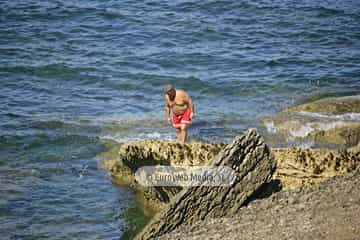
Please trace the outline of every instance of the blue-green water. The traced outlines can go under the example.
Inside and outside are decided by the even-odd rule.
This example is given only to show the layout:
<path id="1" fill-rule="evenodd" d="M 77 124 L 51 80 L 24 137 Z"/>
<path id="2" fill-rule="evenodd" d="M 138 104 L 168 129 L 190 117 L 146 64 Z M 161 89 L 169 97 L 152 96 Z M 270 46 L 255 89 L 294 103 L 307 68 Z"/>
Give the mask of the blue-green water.
<path id="1" fill-rule="evenodd" d="M 284 108 L 307 99 L 316 99 L 326 96 L 338 96 L 360 94 L 360 1 L 199 1 L 107 1 L 93 0 L 71 1 L 20 1 L 0 1 L 0 231 L 3 239 L 119 239 L 126 225 L 121 215 L 134 202 L 130 191 L 112 185 L 110 179 L 97 166 L 96 155 L 104 151 L 103 142 L 108 138 L 123 142 L 132 139 L 156 138 L 165 139 L 174 138 L 174 132 L 164 121 L 163 85 L 169 82 L 188 91 L 195 103 L 196 117 L 190 131 L 190 139 L 213 141 L 227 141 L 249 127 L 260 127 L 257 118 L 271 115 Z"/>

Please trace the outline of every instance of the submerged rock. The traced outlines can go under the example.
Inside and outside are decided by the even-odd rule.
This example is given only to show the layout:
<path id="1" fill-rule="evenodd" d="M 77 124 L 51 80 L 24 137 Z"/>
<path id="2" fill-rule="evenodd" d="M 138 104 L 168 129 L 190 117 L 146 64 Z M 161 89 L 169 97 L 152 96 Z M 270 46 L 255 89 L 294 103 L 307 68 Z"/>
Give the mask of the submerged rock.
<path id="1" fill-rule="evenodd" d="M 266 128 L 269 134 L 269 140 L 275 140 L 275 142 L 282 142 L 298 144 L 305 143 L 308 145 L 319 147 L 346 147 L 353 146 L 359 143 L 360 137 L 360 96 L 353 96 L 349 97 L 327 98 L 296 106 L 291 107 L 282 111 L 274 116 L 261 118 L 260 121 Z"/>
<path id="2" fill-rule="evenodd" d="M 321 113 L 336 115 L 350 113 L 360 113 L 360 95 L 356 95 L 358 96 L 336 97 L 326 98 L 296 106 L 290 107 L 282 112 L 298 112 L 302 111 L 306 112 Z"/>
<path id="3" fill-rule="evenodd" d="M 154 239 L 162 235 L 170 232 L 184 225 L 189 225 L 201 220 L 217 217 L 232 216 L 238 212 L 238 211 L 255 191 L 259 189 L 263 184 L 270 181 L 275 168 L 275 163 L 268 147 L 264 142 L 261 136 L 258 135 L 255 130 L 251 129 L 228 145 L 211 161 L 211 166 L 230 166 L 236 173 L 236 180 L 229 186 L 221 186 L 211 187 L 203 186 L 186 188 L 179 192 L 175 197 L 161 212 L 157 214 L 139 235 L 135 239 Z"/>

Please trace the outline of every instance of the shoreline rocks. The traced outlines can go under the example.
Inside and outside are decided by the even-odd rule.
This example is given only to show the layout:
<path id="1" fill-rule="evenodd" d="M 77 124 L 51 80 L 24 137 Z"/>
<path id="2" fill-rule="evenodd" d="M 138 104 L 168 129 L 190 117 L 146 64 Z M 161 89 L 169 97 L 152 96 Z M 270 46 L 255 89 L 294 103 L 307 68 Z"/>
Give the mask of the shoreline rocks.
<path id="1" fill-rule="evenodd" d="M 360 113 L 360 94 L 355 96 L 337 97 L 333 97 L 325 98 L 315 101 L 295 106 L 283 110 L 283 112 L 302 112 L 300 111 L 317 113 L 334 114 L 359 113 Z"/>
<path id="2" fill-rule="evenodd" d="M 172 141 L 144 140 L 146 141 L 136 141 L 123 144 L 111 143 L 107 146 L 109 150 L 98 156 L 101 160 L 101 167 L 108 171 L 116 183 L 123 186 L 130 187 L 139 193 L 140 201 L 149 208 L 156 212 L 162 209 L 183 187 L 144 187 L 136 182 L 134 174 L 138 168 L 145 166 L 157 165 L 174 166 L 203 166 L 209 164 L 212 159 L 225 147 L 225 144 L 212 144 L 196 142 L 187 143 L 183 145 Z"/>
<path id="3" fill-rule="evenodd" d="M 291 189 L 302 188 L 320 183 L 331 177 L 346 174 L 353 171 L 360 166 L 360 149 L 357 147 L 341 150 L 321 149 L 312 149 L 290 148 L 273 148 L 272 151 L 275 157 L 277 164 L 277 168 L 274 175 L 274 179 L 280 180 L 283 189 Z"/>
<path id="4" fill-rule="evenodd" d="M 237 138 L 223 149 L 211 162 L 210 166 L 227 166 L 232 168 L 236 173 L 236 180 L 229 186 L 217 186 L 215 187 L 201 186 L 185 188 L 175 196 L 175 197 L 163 210 L 153 217 L 151 221 L 135 239 L 144 240 L 151 239 L 155 239 L 162 235 L 175 230 L 182 226 L 187 226 L 202 220 L 212 218 L 228 216 L 233 216 L 260 187 L 271 180 L 272 175 L 275 169 L 275 163 L 268 147 L 254 129 L 250 129 L 243 135 Z"/>
<path id="5" fill-rule="evenodd" d="M 145 188 L 135 182 L 134 175 L 137 167 L 155 164 L 160 164 L 174 166 L 203 166 L 209 164 L 212 158 L 222 150 L 227 145 L 221 144 L 198 143 L 198 142 L 185 144 L 184 146 L 175 142 L 152 140 L 146 140 L 144 141 L 136 141 L 123 144 L 114 143 L 108 147 L 110 150 L 100 155 L 102 167 L 108 171 L 116 183 L 120 185 L 130 187 L 137 191 L 142 204 L 156 212 L 160 211 L 177 193 L 181 191 L 182 187 L 159 187 Z M 352 171 L 360 165 L 360 143 L 359 145 L 348 149 L 339 150 L 329 149 L 276 148 L 271 148 L 277 165 L 273 178 L 273 180 L 280 181 L 282 189 L 292 189 L 301 188 L 319 183 L 332 176 L 343 175 Z"/>
<path id="6" fill-rule="evenodd" d="M 358 144 L 360 140 L 360 95 L 356 96 L 338 97 L 327 98 L 287 108 L 283 110 L 274 116 L 264 117 L 259 120 L 266 128 L 270 135 L 268 139 L 271 140 L 275 139 L 275 142 L 292 142 L 296 145 L 305 144 L 317 147 L 323 147 L 339 148 L 350 147 Z"/>
<path id="7" fill-rule="evenodd" d="M 209 219 L 193 224 L 192 226 L 182 227 L 172 232 L 159 237 L 159 240 L 200 240 L 204 239 L 225 240 L 231 240 L 235 239 L 248 240 L 277 239 L 281 240 L 292 239 L 302 239 L 307 240 L 318 239 L 335 240 L 337 239 L 348 240 L 358 239 L 360 235 L 360 220 L 359 216 L 360 212 L 360 167 L 359 169 L 344 176 L 333 177 L 322 183 L 309 188 L 281 191 L 276 193 L 265 199 L 254 200 L 248 205 L 240 209 L 236 216 L 229 218 L 226 217 Z"/>
<path id="8" fill-rule="evenodd" d="M 360 123 L 352 123 L 354 124 L 349 124 L 342 126 L 338 126 L 325 131 L 326 130 L 315 130 L 311 132 L 308 134 L 308 138 L 317 143 L 324 145 L 340 145 L 348 147 L 354 146 L 360 142 Z"/>
<path id="9" fill-rule="evenodd" d="M 180 207 L 181 210 L 177 210 L 176 205 L 184 206 L 175 200 L 182 197 L 178 194 L 188 190 L 187 189 L 170 187 L 151 187 L 145 188 L 135 182 L 133 174 L 137 167 L 155 164 L 184 165 L 188 166 L 199 165 L 208 165 L 213 157 L 225 148 L 226 144 L 191 143 L 183 145 L 173 142 L 150 140 L 145 141 L 131 142 L 124 144 L 113 143 L 109 145 L 109 151 L 104 153 L 100 156 L 102 160 L 103 167 L 109 171 L 116 182 L 135 189 L 143 200 L 143 205 L 152 214 L 164 211 L 168 213 L 156 219 L 168 219 L 164 222 L 160 223 L 153 219 L 152 223 L 138 237 L 138 239 L 150 239 L 164 234 L 171 233 L 176 229 L 179 229 L 180 234 L 184 234 L 182 224 L 177 224 L 171 217 L 176 212 L 187 212 Z M 272 183 L 257 187 L 257 191 L 253 188 L 252 194 L 248 194 L 245 200 L 238 206 L 240 210 L 253 199 L 259 197 L 268 197 L 273 192 L 282 189 L 287 191 L 290 190 L 306 189 L 310 186 L 314 185 L 316 186 L 334 176 L 343 175 L 353 171 L 360 166 L 360 144 L 354 147 L 341 150 L 319 149 L 284 148 L 270 148 L 277 166 L 271 180 L 267 178 L 266 182 L 272 181 Z M 204 225 L 212 221 L 217 221 L 218 217 L 225 217 L 220 214 L 213 215 L 209 214 L 209 219 L 204 222 Z M 229 219 L 240 216 L 234 210 L 232 215 L 228 215 Z M 183 197 L 183 203 L 197 201 Z M 163 238 L 166 239 L 182 239 L 170 234 L 171 238 Z M 199 217 L 194 223 L 208 219 Z M 198 193 L 189 191 L 187 196 L 191 196 Z M 176 224 L 167 224 L 172 221 Z M 200 195 L 208 193 L 199 193 Z M 182 216 L 178 214 L 177 217 Z"/>

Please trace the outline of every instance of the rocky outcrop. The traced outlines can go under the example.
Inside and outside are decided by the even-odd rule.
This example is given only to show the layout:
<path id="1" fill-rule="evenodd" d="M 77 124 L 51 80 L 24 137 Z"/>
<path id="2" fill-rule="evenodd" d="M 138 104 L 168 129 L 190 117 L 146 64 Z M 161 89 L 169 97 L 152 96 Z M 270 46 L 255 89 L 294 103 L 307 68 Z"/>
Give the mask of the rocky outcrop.
<path id="1" fill-rule="evenodd" d="M 319 147 L 332 147 L 341 148 L 353 146 L 359 143 L 360 139 L 360 96 L 355 96 L 332 98 L 326 98 L 319 100 L 288 108 L 280 112 L 274 116 L 264 117 L 259 120 L 266 128 L 270 136 L 265 139 L 272 143 L 293 143 L 298 146 L 304 142 L 308 145 Z"/>
<path id="2" fill-rule="evenodd" d="M 356 95 L 358 96 L 337 97 L 325 98 L 315 101 L 296 106 L 290 107 L 282 112 L 300 112 L 300 111 L 317 113 L 336 114 L 356 113 L 360 113 L 360 95 Z"/>
<path id="3" fill-rule="evenodd" d="M 162 235 L 170 232 L 182 226 L 188 226 L 198 221 L 216 217 L 232 216 L 236 214 L 253 193 L 261 187 L 265 183 L 270 181 L 275 168 L 275 163 L 269 149 L 264 142 L 261 136 L 258 135 L 255 130 L 251 129 L 228 145 L 211 161 L 211 166 L 227 166 L 232 168 L 236 173 L 236 180 L 229 186 L 220 186 L 212 187 L 202 186 L 186 188 L 179 192 L 175 197 L 161 212 L 157 214 L 139 235 L 135 239 L 155 239 Z"/>
<path id="4" fill-rule="evenodd" d="M 352 148 L 341 150 L 317 149 L 285 148 L 273 148 L 272 151 L 275 157 L 277 164 L 277 168 L 273 178 L 280 180 L 283 189 L 294 189 L 309 186 L 320 183 L 331 177 L 348 173 L 353 171 L 360 166 L 360 150 L 357 146 Z"/>
<path id="5" fill-rule="evenodd" d="M 360 123 L 357 123 L 353 124 L 348 124 L 344 126 L 340 126 L 326 130 L 315 130 L 311 132 L 308 134 L 308 138 L 312 140 L 317 143 L 324 145 L 335 145 L 348 146 L 346 147 L 357 145 L 360 141 Z"/>
<path id="6" fill-rule="evenodd" d="M 165 141 L 145 140 L 147 141 L 137 141 L 121 144 L 114 142 L 107 142 L 108 151 L 101 155 L 103 167 L 109 171 L 114 179 L 119 184 L 129 186 L 137 190 L 145 205 L 147 213 L 151 215 L 165 208 L 168 203 L 183 189 L 180 187 L 143 187 L 134 180 L 134 173 L 138 167 L 157 164 L 168 165 L 194 166 L 195 165 L 209 165 L 211 161 L 225 146 L 225 144 L 189 143 L 182 145 L 175 142 Z M 360 166 L 360 143 L 356 146 L 351 148 L 340 150 L 318 149 L 284 148 L 274 148 L 270 150 L 274 156 L 277 166 L 272 183 L 276 183 L 280 181 L 282 189 L 300 189 L 323 182 L 332 176 L 341 175 L 354 171 L 354 169 Z M 236 151 L 230 154 L 238 154 Z M 190 212 L 195 212 L 192 208 Z"/>
<path id="7" fill-rule="evenodd" d="M 213 144 L 194 142 L 183 144 L 171 141 L 146 140 L 123 143 L 125 144 L 120 144 L 113 142 L 107 142 L 107 151 L 98 156 L 101 160 L 102 168 L 106 169 L 111 175 L 114 181 L 118 184 L 124 186 L 128 186 L 138 191 L 140 200 L 148 207 L 153 209 L 154 211 L 158 211 L 163 208 L 165 204 L 169 202 L 171 198 L 183 188 L 181 187 L 144 187 L 135 181 L 134 174 L 138 168 L 145 166 L 158 165 L 181 166 L 201 166 L 209 164 L 213 157 L 217 154 L 224 148 L 225 144 Z"/>
<path id="8" fill-rule="evenodd" d="M 210 163 L 211 159 L 222 150 L 226 144 L 188 143 L 183 146 L 175 142 L 147 140 L 126 143 L 119 146 L 117 143 L 108 147 L 109 151 L 102 154 L 102 163 L 104 168 L 110 172 L 113 178 L 118 184 L 129 186 L 138 190 L 145 203 L 158 211 L 176 195 L 182 188 L 161 187 L 145 188 L 136 183 L 134 179 L 135 166 L 142 166 L 154 164 L 181 165 L 191 166 L 198 165 L 206 165 Z M 281 182 L 282 188 L 287 189 L 293 189 L 313 185 L 321 182 L 332 176 L 342 175 L 352 171 L 360 165 L 360 143 L 359 145 L 348 149 L 339 150 L 321 149 L 283 148 L 272 148 L 271 150 L 274 155 L 277 166 L 273 178 Z"/>
<path id="9" fill-rule="evenodd" d="M 252 201 L 248 206 L 241 208 L 237 215 L 231 218 L 226 218 L 208 219 L 194 224 L 190 226 L 182 227 L 168 234 L 161 236 L 158 240 L 201 240 L 205 239 L 222 240 L 231 240 L 235 239 L 244 240 L 252 240 L 275 239 L 281 240 L 290 239 L 297 239 L 310 240 L 314 239 L 335 240 L 339 239 L 344 240 L 350 240 L 359 239 L 360 233 L 360 186 L 360 169 L 345 176 L 331 178 L 321 184 L 308 188 L 294 190 L 282 191 L 274 194 L 268 198 L 259 200 Z"/>

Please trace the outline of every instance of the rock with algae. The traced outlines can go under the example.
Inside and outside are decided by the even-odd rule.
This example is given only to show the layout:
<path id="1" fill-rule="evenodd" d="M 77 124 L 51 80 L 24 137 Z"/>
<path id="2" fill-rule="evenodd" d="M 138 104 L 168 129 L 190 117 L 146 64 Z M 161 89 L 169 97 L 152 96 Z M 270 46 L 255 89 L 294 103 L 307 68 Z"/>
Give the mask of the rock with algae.
<path id="1" fill-rule="evenodd" d="M 152 208 L 156 211 L 160 210 L 183 188 L 179 187 L 151 187 L 145 188 L 135 182 L 134 173 L 137 169 L 137 167 L 154 164 L 183 165 L 191 166 L 196 165 L 205 165 L 209 164 L 213 157 L 225 147 L 225 144 L 212 144 L 195 142 L 182 145 L 175 142 L 151 140 L 134 141 L 123 144 L 115 143 L 109 147 L 109 151 L 103 153 L 101 157 L 104 168 L 109 171 L 116 182 L 122 185 L 129 186 L 139 191 L 139 195 L 147 206 Z M 280 181 L 283 189 L 291 189 L 300 188 L 320 183 L 330 177 L 337 175 L 341 175 L 353 171 L 356 167 L 360 166 L 360 143 L 356 146 L 351 148 L 339 150 L 331 149 L 274 148 L 271 149 L 277 163 L 277 167 L 275 172 L 273 178 Z"/>
<path id="2" fill-rule="evenodd" d="M 357 145 L 360 141 L 360 123 L 353 123 L 355 124 L 350 124 L 329 129 L 330 130 L 315 130 L 311 132 L 308 134 L 308 138 L 312 140 L 317 143 L 324 145 L 338 145 L 348 147 Z"/>
<path id="3" fill-rule="evenodd" d="M 271 117 L 264 117 L 258 120 L 264 125 L 272 136 L 269 139 L 271 142 L 274 138 L 276 142 L 295 141 L 301 142 L 305 140 L 315 146 L 328 147 L 348 147 L 357 145 L 360 140 L 360 95 L 356 96 L 336 97 L 326 98 L 311 102 L 287 108 L 276 115 Z"/>
<path id="4" fill-rule="evenodd" d="M 360 94 L 355 96 L 339 97 L 335 97 L 325 98 L 315 101 L 296 106 L 290 107 L 282 112 L 298 112 L 302 111 L 307 112 L 311 112 L 327 114 L 337 114 L 356 113 L 360 113 Z"/>
<path id="5" fill-rule="evenodd" d="M 360 167 L 360 145 L 352 148 L 339 150 L 329 149 L 312 149 L 290 148 L 273 148 L 272 151 L 275 157 L 277 164 L 277 168 L 273 178 L 280 180 L 283 189 L 293 189 L 306 187 L 320 183 L 326 180 L 330 177 L 341 175 L 354 171 L 356 168 Z"/>
<path id="6" fill-rule="evenodd" d="M 142 141 L 133 141 L 122 144 L 114 143 L 108 145 L 108 151 L 100 155 L 102 167 L 109 171 L 115 182 L 121 185 L 130 187 L 138 191 L 143 203 L 154 210 L 157 211 L 163 208 L 165 204 L 169 202 L 172 197 L 182 189 L 182 187 L 164 187 L 160 186 L 150 187 L 145 187 L 139 184 L 135 181 L 134 174 L 138 168 L 145 166 L 158 165 L 181 166 L 200 166 L 209 164 L 213 157 L 218 154 L 225 144 L 212 144 L 197 142 L 191 142 L 183 145 L 172 141 L 146 140 Z"/>

